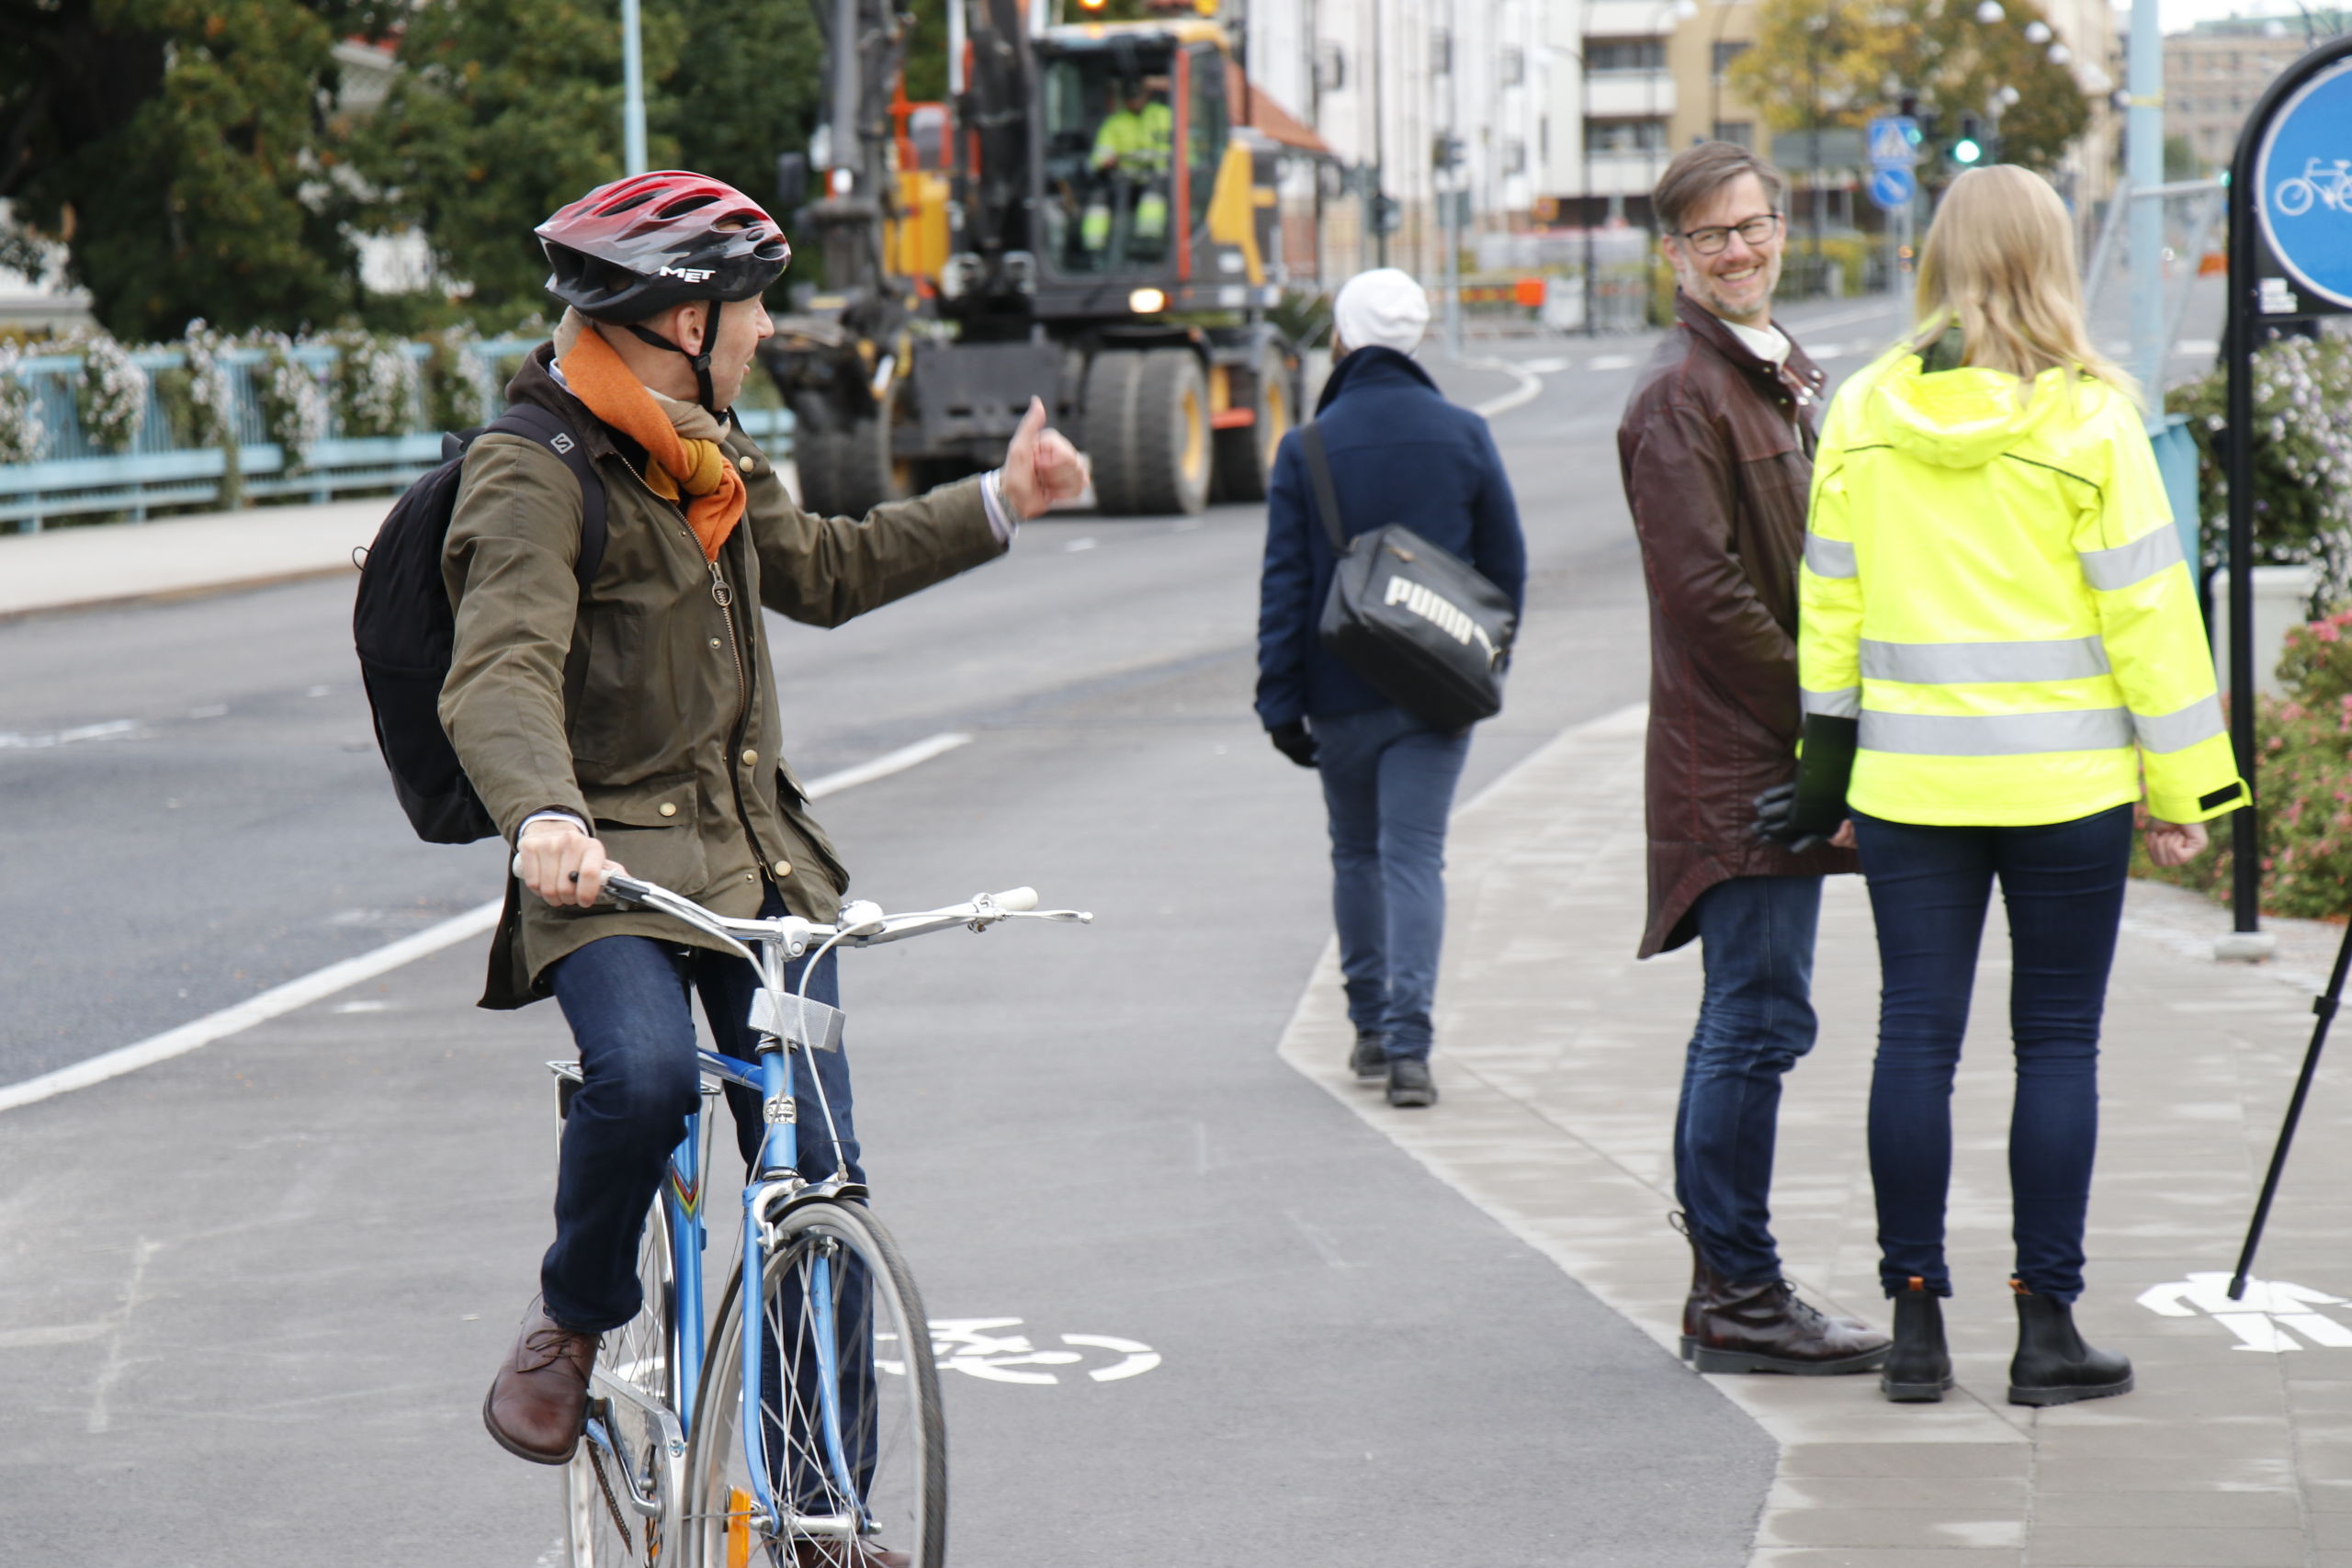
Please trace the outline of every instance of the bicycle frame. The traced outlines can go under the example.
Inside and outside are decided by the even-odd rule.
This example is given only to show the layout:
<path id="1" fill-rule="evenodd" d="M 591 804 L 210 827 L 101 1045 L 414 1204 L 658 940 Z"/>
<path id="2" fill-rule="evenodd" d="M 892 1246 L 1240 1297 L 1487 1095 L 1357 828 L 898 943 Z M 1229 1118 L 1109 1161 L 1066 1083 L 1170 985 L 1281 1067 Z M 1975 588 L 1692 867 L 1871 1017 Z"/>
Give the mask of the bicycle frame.
<path id="1" fill-rule="evenodd" d="M 814 1184 L 799 1174 L 799 1115 L 796 1058 L 803 1053 L 837 1047 L 841 1012 L 805 996 L 816 965 L 836 946 L 860 947 L 964 925 L 977 931 L 1013 915 L 1084 922 L 1092 917 L 1075 910 L 1032 913 L 1036 897 L 1028 888 L 907 917 L 887 917 L 871 905 L 852 905 L 832 927 L 786 917 L 749 920 L 720 917 L 658 886 L 616 874 L 609 879 L 616 894 L 705 931 L 752 963 L 761 981 L 749 1022 L 759 1037 L 756 1064 L 704 1049 L 695 1054 L 708 1099 L 710 1080 L 751 1090 L 762 1107 L 763 1131 L 758 1154 L 742 1191 L 742 1247 L 739 1277 L 741 1359 L 737 1398 L 746 1468 L 770 1533 L 853 1538 L 875 1528 L 852 1470 L 842 1424 L 842 1378 L 832 1295 L 834 1259 L 820 1253 L 810 1259 L 808 1285 L 824 1459 L 841 1495 L 858 1499 L 859 1517 L 814 1517 L 791 1513 L 777 1497 L 768 1477 L 760 1399 L 768 1347 L 761 1304 L 765 1267 L 782 1214 L 806 1202 L 864 1199 L 866 1189 L 849 1179 L 829 1103 L 812 1065 L 809 1081 L 838 1159 L 834 1175 Z M 615 1458 L 631 1511 L 650 1521 L 682 1517 L 674 1511 L 685 1495 L 687 1442 L 707 1352 L 702 1261 L 706 1244 L 704 1107 L 696 1106 L 666 1168 L 661 1196 L 668 1229 L 673 1300 L 665 1408 L 600 1365 L 593 1371 L 591 1394 L 639 1411 L 659 1436 L 660 1471 L 648 1498 L 594 1405 L 584 1439 Z M 807 955 L 799 992 L 786 985 L 791 962 Z M 579 1081 L 575 1064 L 549 1063 L 560 1074 Z"/>

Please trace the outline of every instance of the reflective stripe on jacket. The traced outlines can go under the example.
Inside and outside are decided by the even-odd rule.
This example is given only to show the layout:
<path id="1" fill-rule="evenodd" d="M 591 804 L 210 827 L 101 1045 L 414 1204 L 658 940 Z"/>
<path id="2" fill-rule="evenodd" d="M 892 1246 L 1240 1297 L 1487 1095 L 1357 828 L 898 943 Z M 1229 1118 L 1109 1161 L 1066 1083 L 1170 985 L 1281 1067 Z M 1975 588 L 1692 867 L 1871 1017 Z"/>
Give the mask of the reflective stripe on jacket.
<path id="1" fill-rule="evenodd" d="M 1918 355 L 1899 349 L 1855 377 L 1834 400 L 1816 459 L 1800 596 L 1799 679 L 1806 711 L 1859 717 L 1859 748 L 1848 797 L 1854 810 L 1894 821 L 1951 825 L 2027 825 L 2070 820 L 2141 798 L 2143 772 L 2152 814 L 2173 822 L 2202 820 L 2244 805 L 2194 588 L 2139 413 L 2105 383 L 2047 370 L 2020 394 L 2017 377 L 1975 367 L 1926 373 Z"/>

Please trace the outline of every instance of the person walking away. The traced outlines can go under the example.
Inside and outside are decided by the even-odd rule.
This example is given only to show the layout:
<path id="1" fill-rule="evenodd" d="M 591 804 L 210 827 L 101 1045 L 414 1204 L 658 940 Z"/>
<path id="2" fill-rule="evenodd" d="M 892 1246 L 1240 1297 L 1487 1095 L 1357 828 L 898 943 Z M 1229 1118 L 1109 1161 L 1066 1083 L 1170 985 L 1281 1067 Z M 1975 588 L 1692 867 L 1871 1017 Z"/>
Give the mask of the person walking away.
<path id="1" fill-rule="evenodd" d="M 1951 1137 L 1950 1102 L 1992 884 L 1999 882 L 2010 927 L 2016 1087 L 2009 1136 L 2018 1336 L 2007 1398 L 2038 1406 L 2129 1392 L 2129 1359 L 2085 1346 L 2071 1319 L 2083 1282 L 2085 1220 L 2098 1124 L 2096 1068 L 2100 1021 L 2143 780 L 2151 858 L 2178 865 L 2205 848 L 2204 821 L 2246 804 L 2224 725 L 2197 597 L 2129 378 L 2098 354 L 2086 334 L 2068 213 L 2045 180 L 2018 166 L 1966 172 L 1947 190 L 1922 250 L 1916 332 L 1841 389 L 1828 416 L 1816 472 L 1801 594 L 1800 672 L 1809 720 L 1798 798 L 1844 801 L 1856 832 L 1877 927 L 1883 990 L 1868 1125 L 1884 1290 L 1895 1303 L 1895 1344 L 1882 1380 L 1892 1400 L 1934 1402 L 1951 1382 L 1939 1303 L 1952 1291 L 1944 1248 Z"/>
<path id="2" fill-rule="evenodd" d="M 1333 905 L 1350 1018 L 1356 1031 L 1350 1066 L 1360 1082 L 1385 1082 L 1388 1104 L 1411 1108 L 1434 1104 L 1432 1012 L 1444 918 L 1443 845 L 1453 795 L 1469 748 L 1470 731 L 1438 732 L 1390 702 L 1318 642 L 1317 627 L 1337 565 L 1297 432 L 1279 447 L 1270 488 L 1260 624 L 1257 711 L 1275 748 L 1298 765 L 1319 771 L 1328 815 L 1334 879 Z M 1334 300 L 1333 368 L 1317 409 L 1343 533 L 1350 537 L 1396 522 L 1470 564 L 1521 608 L 1526 554 L 1510 480 L 1484 419 L 1448 402 L 1411 355 L 1425 334 L 1430 312 L 1425 292 L 1404 272 L 1385 267 L 1355 276 Z"/>
<path id="3" fill-rule="evenodd" d="M 1677 1194 L 1694 1263 L 1683 1319 L 1683 1350 L 1700 1371 L 1860 1372 L 1876 1366 L 1888 1340 L 1860 1324 L 1818 1312 L 1785 1281 L 1769 1217 L 1778 1110 L 1785 1074 L 1815 1043 L 1810 982 L 1823 876 L 1855 868 L 1847 849 L 1816 844 L 1798 852 L 1750 833 L 1756 795 L 1792 779 L 1801 719 L 1796 668 L 1797 574 L 1822 374 L 1770 315 L 1784 243 L 1783 177 L 1749 150 L 1719 141 L 1690 148 L 1669 163 L 1652 197 L 1677 284 L 1676 321 L 1642 372 L 1617 432 L 1623 484 L 1640 545 L 1650 608 L 1652 661 L 1645 774 L 1649 903 L 1640 958 L 1700 941 L 1704 975 L 1699 1016 L 1687 1050 L 1674 1140 Z"/>
<path id="4" fill-rule="evenodd" d="M 1004 553 L 1016 524 L 1083 488 L 1083 462 L 1034 406 L 1000 469 L 853 519 L 801 513 L 729 412 L 758 343 L 773 332 L 760 296 L 785 271 L 790 250 L 775 220 L 740 191 L 701 175 L 664 170 L 599 186 L 537 228 L 551 270 L 548 291 L 567 309 L 551 342 L 528 355 L 507 393 L 558 415 L 591 457 L 607 494 L 607 547 L 586 588 L 574 578 L 582 526 L 582 488 L 563 461 L 532 440 L 492 432 L 469 447 L 445 547 L 444 577 L 455 606 L 455 644 L 439 714 L 466 774 L 516 852 L 481 1005 L 514 1009 L 553 994 L 576 1038 L 583 1077 L 562 1129 L 552 1244 L 518 1337 L 485 1398 L 484 1424 L 507 1450 L 540 1463 L 565 1463 L 578 1443 L 598 1338 L 637 1315 L 639 1237 L 663 1168 L 699 1098 L 689 989 L 698 990 L 720 1048 L 750 1059 L 757 1042 L 744 1021 L 756 976 L 710 939 L 649 911 L 596 907 L 605 873 L 622 863 L 723 915 L 833 919 L 848 877 L 782 756 L 779 707 L 762 610 L 831 626 Z M 844 1059 L 826 1052 L 814 1064 L 842 1134 L 845 1174 L 863 1181 Z M 754 1096 L 729 1089 L 745 1158 L 757 1153 L 761 1112 Z M 814 1181 L 837 1174 L 832 1148 L 804 1139 L 801 1175 Z M 861 1544 L 838 1568 L 876 1568 L 905 1558 Z M 831 966 L 810 977 L 809 995 L 838 1001 Z"/>

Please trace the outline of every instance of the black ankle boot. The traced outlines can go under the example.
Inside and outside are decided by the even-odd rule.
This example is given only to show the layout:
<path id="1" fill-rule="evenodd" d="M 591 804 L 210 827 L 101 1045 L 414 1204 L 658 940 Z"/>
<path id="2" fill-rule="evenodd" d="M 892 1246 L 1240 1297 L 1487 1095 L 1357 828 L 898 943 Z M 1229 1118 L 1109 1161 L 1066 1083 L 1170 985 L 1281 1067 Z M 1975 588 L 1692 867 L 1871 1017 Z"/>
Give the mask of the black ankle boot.
<path id="1" fill-rule="evenodd" d="M 1668 1215 L 1669 1226 L 1689 1242 L 1692 1255 L 1692 1277 L 1690 1288 L 1683 1307 L 1679 1342 L 1679 1357 L 1686 1362 L 1692 1359 L 1698 1328 L 1698 1316 L 1702 1301 L 1720 1286 L 1720 1278 L 1707 1262 L 1700 1248 L 1685 1213 L 1677 1210 Z"/>
<path id="2" fill-rule="evenodd" d="M 2017 1351 L 2010 1366 L 2007 1401 L 2016 1405 L 2046 1406 L 2128 1393 L 2135 1387 L 2131 1363 L 2125 1355 L 2093 1348 L 2084 1342 L 2074 1324 L 2070 1304 L 2028 1292 L 2019 1280 L 2013 1280 L 2019 1333 Z"/>
<path id="3" fill-rule="evenodd" d="M 1893 1343 L 1882 1370 L 1881 1389 L 1890 1401 L 1899 1403 L 1936 1403 L 1955 1384 L 1940 1311 L 1940 1298 L 1926 1289 L 1923 1279 L 1913 1277 L 1905 1289 L 1894 1295 Z"/>

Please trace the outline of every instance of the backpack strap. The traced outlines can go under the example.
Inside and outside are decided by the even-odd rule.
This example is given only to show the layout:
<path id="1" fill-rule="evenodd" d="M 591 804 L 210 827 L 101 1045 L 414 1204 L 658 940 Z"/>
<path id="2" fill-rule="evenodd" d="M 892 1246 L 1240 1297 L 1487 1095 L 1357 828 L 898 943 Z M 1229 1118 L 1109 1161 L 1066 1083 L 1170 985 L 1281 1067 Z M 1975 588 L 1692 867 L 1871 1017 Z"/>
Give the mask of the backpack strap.
<path id="1" fill-rule="evenodd" d="M 1307 463 L 1317 510 L 1335 556 L 1345 556 L 1347 549 L 1346 536 L 1341 521 L 1334 486 L 1318 422 L 1309 421 L 1299 428 L 1302 451 Z"/>
<path id="2" fill-rule="evenodd" d="M 578 438 L 560 416 L 537 404 L 518 403 L 510 406 L 504 414 L 473 434 L 495 432 L 518 435 L 542 446 L 561 460 L 573 474 L 580 486 L 583 508 L 582 539 L 575 576 L 583 590 L 591 583 L 601 563 L 607 539 L 605 487 Z"/>

